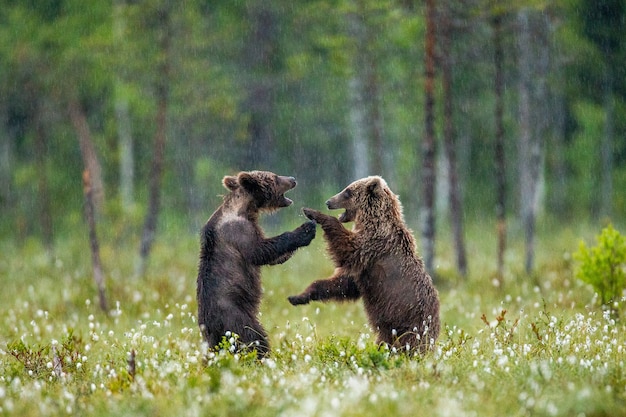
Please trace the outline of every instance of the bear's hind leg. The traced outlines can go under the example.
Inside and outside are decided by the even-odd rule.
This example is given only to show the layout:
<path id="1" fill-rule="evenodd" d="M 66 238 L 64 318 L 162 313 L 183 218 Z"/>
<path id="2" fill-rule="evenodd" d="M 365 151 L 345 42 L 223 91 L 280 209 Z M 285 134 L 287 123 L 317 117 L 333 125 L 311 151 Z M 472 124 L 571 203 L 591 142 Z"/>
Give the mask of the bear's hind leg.
<path id="1" fill-rule="evenodd" d="M 230 314 L 230 323 L 226 330 L 230 330 L 233 333 L 237 334 L 238 338 L 235 349 L 238 351 L 242 349 L 256 349 L 259 358 L 265 356 L 269 351 L 269 340 L 266 332 L 256 317 L 251 316 L 242 312 Z"/>
<path id="2" fill-rule="evenodd" d="M 341 269 L 337 269 L 334 275 L 330 278 L 323 280 L 317 280 L 312 283 L 299 295 L 288 297 L 289 302 L 293 305 L 307 304 L 311 301 L 321 301 L 332 300 L 341 301 L 358 299 L 360 296 L 360 292 L 354 280 L 351 276 L 343 274 Z"/>

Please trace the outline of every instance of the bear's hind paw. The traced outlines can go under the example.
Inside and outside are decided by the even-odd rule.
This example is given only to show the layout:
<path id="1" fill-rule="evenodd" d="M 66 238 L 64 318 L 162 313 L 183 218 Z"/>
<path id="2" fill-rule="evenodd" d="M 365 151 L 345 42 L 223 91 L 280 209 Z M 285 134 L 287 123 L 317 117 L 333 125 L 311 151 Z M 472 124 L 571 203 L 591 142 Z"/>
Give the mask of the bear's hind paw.
<path id="1" fill-rule="evenodd" d="M 301 295 L 297 295 L 295 296 L 290 296 L 289 295 L 288 300 L 291 304 L 295 306 L 299 305 L 308 304 L 310 300 L 308 299 L 310 298 Z"/>

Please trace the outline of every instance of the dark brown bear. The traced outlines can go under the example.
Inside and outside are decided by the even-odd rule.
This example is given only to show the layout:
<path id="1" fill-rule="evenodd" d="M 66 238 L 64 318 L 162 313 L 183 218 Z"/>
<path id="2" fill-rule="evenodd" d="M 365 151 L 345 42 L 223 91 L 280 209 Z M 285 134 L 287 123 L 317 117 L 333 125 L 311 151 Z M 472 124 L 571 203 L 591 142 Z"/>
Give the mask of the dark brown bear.
<path id="1" fill-rule="evenodd" d="M 329 209 L 345 209 L 338 219 L 311 209 L 304 209 L 305 216 L 321 225 L 329 252 L 334 261 L 336 268 L 333 275 L 327 279 L 315 281 L 299 295 L 288 298 L 293 305 L 306 304 L 313 300 L 354 300 L 362 297 L 371 326 L 378 332 L 378 343 L 384 342 L 399 349 L 423 352 L 433 346 L 440 331 L 438 294 L 415 249 L 415 243 L 410 231 L 404 223 L 401 204 L 381 177 L 371 176 L 354 182 L 326 202 Z M 354 221 L 353 231 L 345 228 L 342 223 Z"/>
<path id="2" fill-rule="evenodd" d="M 222 205 L 216 210 L 202 229 L 199 268 L 197 283 L 198 320 L 203 336 L 211 349 L 217 346 L 228 331 L 239 335 L 238 343 L 257 350 L 258 355 L 265 355 L 269 349 L 267 334 L 257 318 L 262 293 L 260 275 L 260 266 L 279 264 L 288 260 L 297 248 L 308 245 L 315 236 L 315 223 L 309 220 L 293 231 L 284 233 L 272 238 L 266 238 L 258 223 L 259 213 L 271 211 L 291 205 L 292 201 L 283 194 L 297 185 L 293 177 L 279 176 L 270 172 L 252 171 L 224 177 L 223 184 L 230 192 L 224 196 Z"/>

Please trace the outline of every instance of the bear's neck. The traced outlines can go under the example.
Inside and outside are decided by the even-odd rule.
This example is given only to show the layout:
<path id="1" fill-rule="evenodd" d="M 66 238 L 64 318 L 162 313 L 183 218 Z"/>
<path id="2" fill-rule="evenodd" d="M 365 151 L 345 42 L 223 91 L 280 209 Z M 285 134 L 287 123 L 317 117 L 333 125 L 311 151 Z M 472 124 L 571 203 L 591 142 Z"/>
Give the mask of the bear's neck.
<path id="1" fill-rule="evenodd" d="M 364 213 L 360 215 L 355 219 L 354 230 L 356 232 L 365 232 L 369 235 L 384 236 L 391 234 L 396 234 L 398 229 L 404 229 L 405 225 L 401 213 L 393 209 L 389 209 L 374 213 Z"/>
<path id="2" fill-rule="evenodd" d="M 238 193 L 230 193 L 224 197 L 223 204 L 223 212 L 233 213 L 239 216 L 254 222 L 258 221 L 258 210 L 253 200 L 246 196 Z"/>

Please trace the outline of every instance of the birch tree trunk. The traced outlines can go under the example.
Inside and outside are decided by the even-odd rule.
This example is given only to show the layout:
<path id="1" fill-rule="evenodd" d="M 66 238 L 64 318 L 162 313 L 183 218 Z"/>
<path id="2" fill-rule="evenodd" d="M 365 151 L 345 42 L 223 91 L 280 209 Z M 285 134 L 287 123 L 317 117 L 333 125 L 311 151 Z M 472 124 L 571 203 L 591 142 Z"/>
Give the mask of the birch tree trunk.
<path id="1" fill-rule="evenodd" d="M 427 272 L 434 274 L 435 242 L 435 201 L 436 165 L 435 161 L 436 153 L 436 145 L 434 121 L 434 94 L 435 72 L 435 23 L 436 13 L 434 0 L 426 0 L 426 28 L 425 51 L 425 82 L 424 86 L 425 100 L 425 134 L 422 144 L 422 160 L 423 205 L 421 211 L 422 225 L 423 255 Z"/>
<path id="2" fill-rule="evenodd" d="M 387 159 L 391 154 L 391 150 L 384 147 L 384 132 L 380 100 L 380 82 L 376 57 L 372 49 L 372 29 L 369 25 L 367 18 L 370 12 L 363 1 L 355 1 L 355 11 L 347 16 L 348 21 L 349 33 L 355 44 L 355 54 L 352 60 L 352 75 L 349 82 L 349 88 L 351 100 L 350 121 L 355 159 L 354 164 L 354 173 L 355 179 L 364 177 L 368 175 L 379 175 L 386 176 L 388 163 Z"/>
<path id="3" fill-rule="evenodd" d="M 390 177 L 386 175 L 387 173 L 385 159 L 391 153 L 392 149 L 385 149 L 384 140 L 383 121 L 380 106 L 380 83 L 378 75 L 378 66 L 375 57 L 371 51 L 369 45 L 370 44 L 369 33 L 372 29 L 367 29 L 365 43 L 363 46 L 363 51 L 365 63 L 365 103 L 368 110 L 368 116 L 366 120 L 368 125 L 370 147 L 371 161 L 371 174 L 385 176 L 389 181 Z"/>
<path id="4" fill-rule="evenodd" d="M 349 114 L 350 130 L 352 141 L 352 152 L 354 160 L 353 173 L 353 180 L 368 176 L 370 170 L 368 146 L 365 131 L 365 123 L 366 114 L 363 101 L 363 92 L 361 80 L 357 75 L 350 78 L 348 88 L 349 88 L 350 106 Z"/>
<path id="5" fill-rule="evenodd" d="M 356 45 L 354 57 L 352 59 L 352 76 L 350 77 L 348 86 L 350 101 L 350 109 L 349 113 L 350 131 L 352 139 L 352 148 L 354 157 L 353 180 L 365 177 L 369 175 L 371 167 L 367 123 L 368 116 L 365 93 L 365 86 L 364 71 L 365 61 L 363 55 L 363 46 L 365 42 L 365 34 L 366 30 L 362 13 L 351 13 L 347 16 L 349 32 Z"/>
<path id="6" fill-rule="evenodd" d="M 122 70 L 118 69 L 115 75 L 115 101 L 114 105 L 118 139 L 119 165 L 119 190 L 122 209 L 128 211 L 134 202 L 134 151 L 131 121 L 129 111 L 129 103 L 123 91 L 123 82 Z M 124 42 L 124 35 L 126 24 L 124 14 L 125 0 L 115 0 L 113 8 L 113 30 L 114 44 L 120 47 Z"/>
<path id="7" fill-rule="evenodd" d="M 537 214 L 539 207 L 539 187 L 542 174 L 543 154 L 543 138 L 546 133 L 548 108 L 544 107 L 548 100 L 546 82 L 548 65 L 547 23 L 543 17 L 523 8 L 518 14 L 518 23 L 519 31 L 518 35 L 519 83 L 519 117 L 520 135 L 518 145 L 520 192 L 520 215 L 525 236 L 525 269 L 528 274 L 532 271 L 534 263 L 535 241 L 535 226 Z"/>
<path id="8" fill-rule="evenodd" d="M 502 45 L 502 16 L 499 14 L 492 18 L 492 22 L 494 50 L 494 65 L 495 69 L 494 76 L 495 104 L 494 118 L 495 120 L 495 139 L 494 148 L 496 187 L 496 211 L 497 233 L 497 266 L 496 281 L 500 287 L 503 283 L 504 267 L 504 257 L 506 249 L 506 234 L 507 230 L 506 221 L 506 170 L 504 140 L 504 126 L 503 119 L 504 97 L 504 73 L 503 69 L 504 53 Z"/>
<path id="9" fill-rule="evenodd" d="M 122 208 L 127 212 L 134 203 L 134 148 L 129 111 L 128 101 L 120 96 L 120 94 L 116 94 L 115 111 L 117 125 L 119 161 L 119 177 L 120 197 Z"/>

